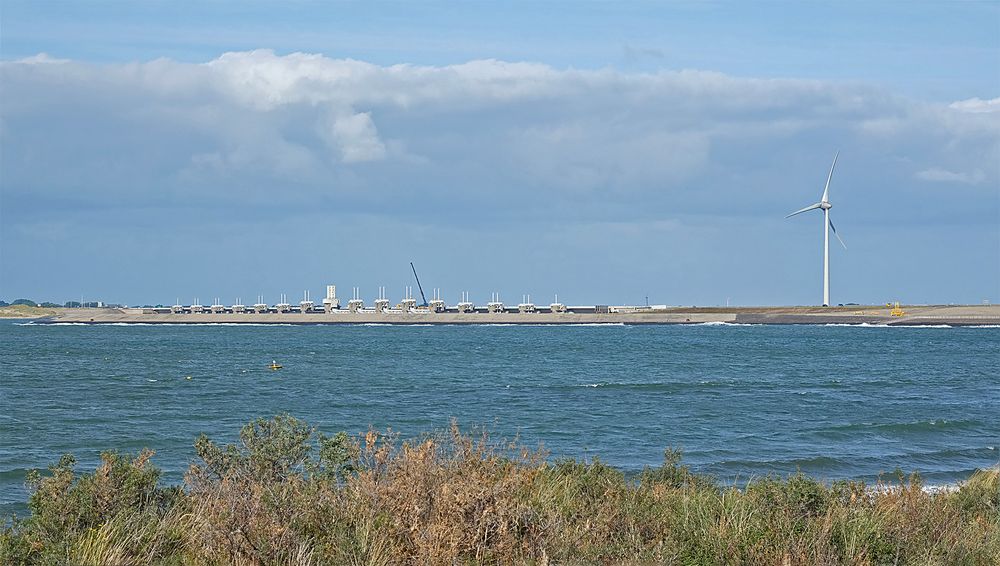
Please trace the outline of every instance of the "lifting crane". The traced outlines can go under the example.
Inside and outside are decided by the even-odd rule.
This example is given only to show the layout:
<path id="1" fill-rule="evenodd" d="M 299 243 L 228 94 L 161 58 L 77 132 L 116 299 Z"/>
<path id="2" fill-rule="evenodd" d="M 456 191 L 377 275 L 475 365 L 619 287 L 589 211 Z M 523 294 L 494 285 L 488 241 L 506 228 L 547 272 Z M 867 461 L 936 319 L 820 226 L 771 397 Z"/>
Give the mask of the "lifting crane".
<path id="1" fill-rule="evenodd" d="M 410 262 L 411 267 L 419 289 L 423 302 L 421 306 L 423 307 L 427 307 L 429 306 L 421 286 L 420 281 L 414 266 L 413 262 Z"/>

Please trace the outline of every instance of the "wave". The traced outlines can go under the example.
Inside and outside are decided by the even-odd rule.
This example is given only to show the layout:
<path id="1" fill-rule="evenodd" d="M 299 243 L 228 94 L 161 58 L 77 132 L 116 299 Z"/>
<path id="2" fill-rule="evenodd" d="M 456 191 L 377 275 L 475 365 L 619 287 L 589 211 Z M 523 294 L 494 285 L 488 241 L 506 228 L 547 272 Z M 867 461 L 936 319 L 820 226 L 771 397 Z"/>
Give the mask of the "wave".
<path id="1" fill-rule="evenodd" d="M 356 324 L 351 324 L 351 326 L 370 327 L 431 327 L 439 325 L 428 323 L 360 323 Z"/>
<path id="2" fill-rule="evenodd" d="M 920 490 L 928 494 L 944 494 L 957 492 L 961 489 L 962 483 L 951 483 L 941 484 L 923 485 Z"/>
<path id="3" fill-rule="evenodd" d="M 814 457 L 768 460 L 742 459 L 728 460 L 723 460 L 714 465 L 729 469 L 744 470 L 766 468 L 783 469 L 814 468 L 820 468 L 829 469 L 847 465 L 847 462 L 837 458 L 828 456 L 812 456 Z"/>
<path id="4" fill-rule="evenodd" d="M 826 327 L 846 327 L 869 328 L 953 328 L 953 326 L 945 324 L 935 325 L 911 325 L 897 324 L 879 323 L 875 324 L 865 322 L 861 323 L 829 323 L 820 325 Z"/>
<path id="5" fill-rule="evenodd" d="M 117 322 L 115 323 L 101 323 L 100 326 L 146 326 L 169 327 L 185 327 L 208 326 L 233 327 L 297 327 L 302 325 L 289 323 L 236 323 L 234 322 L 220 323 L 209 322 L 205 323 L 194 322 L 174 323 L 130 323 Z"/>
<path id="6" fill-rule="evenodd" d="M 829 432 L 846 432 L 869 431 L 898 433 L 905 432 L 925 432 L 967 429 L 980 425 L 980 421 L 970 420 L 957 420 L 935 419 L 926 421 L 915 421 L 903 423 L 856 423 L 817 430 L 818 433 Z"/>
<path id="7" fill-rule="evenodd" d="M 622 322 L 614 322 L 612 323 L 478 323 L 456 324 L 448 324 L 448 326 L 465 326 L 488 327 L 532 327 L 536 328 L 559 327 L 627 327 L 628 325 Z"/>
<path id="8" fill-rule="evenodd" d="M 624 389 L 653 389 L 669 387 L 674 387 L 678 384 L 668 383 L 640 382 L 631 383 L 625 382 L 604 382 L 602 383 L 594 383 L 571 385 L 567 387 L 572 388 L 601 388 Z M 556 385 L 555 388 L 560 389 L 568 386 Z"/>
<path id="9" fill-rule="evenodd" d="M 887 324 L 873 324 L 865 322 L 861 323 L 829 323 L 820 325 L 826 327 L 852 327 L 875 328 L 887 328 L 890 326 Z"/>
<path id="10" fill-rule="evenodd" d="M 61 322 L 53 322 L 51 323 L 21 324 L 18 325 L 25 326 L 29 325 L 42 327 L 57 326 L 98 326 L 105 327 L 109 326 L 126 327 L 137 327 L 141 326 L 152 327 L 195 327 L 212 326 L 235 327 L 297 327 L 301 324 L 281 323 L 241 323 L 229 322 L 225 323 L 203 322 L 183 322 L 161 323 L 135 322 Z"/>
<path id="11" fill-rule="evenodd" d="M 923 476 L 938 477 L 937 483 L 926 484 L 938 488 L 956 485 L 954 478 L 969 477 L 977 470 L 995 468 L 993 453 L 995 447 L 986 446 L 919 452 L 909 452 L 905 450 L 900 452 L 871 454 L 839 454 L 835 456 L 823 454 L 804 455 L 803 457 L 747 458 L 720 459 L 706 464 L 710 468 L 721 468 L 724 476 L 730 472 L 756 474 L 777 471 L 784 473 L 800 469 L 812 474 L 827 474 L 831 479 L 841 477 L 867 478 L 874 480 L 881 478 L 891 480 L 896 476 L 889 471 L 898 464 L 906 469 L 919 470 Z"/>
<path id="12" fill-rule="evenodd" d="M 595 382 L 591 383 L 550 385 L 546 387 L 562 390 L 566 389 L 570 390 L 582 388 L 595 388 L 621 390 L 662 391 L 702 390 L 710 388 L 728 387 L 732 385 L 723 381 L 705 380 L 697 383 L 677 382 Z"/>
<path id="13" fill-rule="evenodd" d="M 15 480 L 21 480 L 23 481 L 29 472 L 34 470 L 34 468 L 15 467 L 13 468 L 0 470 L 0 482 Z"/>
<path id="14" fill-rule="evenodd" d="M 760 324 L 756 324 L 740 323 L 720 321 L 709 321 L 711 322 L 694 323 L 690 326 L 763 326 Z"/>
<path id="15" fill-rule="evenodd" d="M 491 323 L 487 322 L 465 323 L 443 322 L 428 323 L 424 322 L 419 323 L 405 322 L 379 322 L 359 323 L 341 322 L 335 323 L 322 322 L 318 323 L 302 323 L 307 325 L 330 326 L 375 327 L 495 327 L 530 327 L 534 328 L 563 327 L 597 327 L 601 326 L 622 327 L 629 327 L 627 323 L 622 322 L 604 323 Z M 302 326 L 300 325 L 255 324 L 257 326 Z M 233 324 L 237 326 L 250 326 L 250 324 Z"/>

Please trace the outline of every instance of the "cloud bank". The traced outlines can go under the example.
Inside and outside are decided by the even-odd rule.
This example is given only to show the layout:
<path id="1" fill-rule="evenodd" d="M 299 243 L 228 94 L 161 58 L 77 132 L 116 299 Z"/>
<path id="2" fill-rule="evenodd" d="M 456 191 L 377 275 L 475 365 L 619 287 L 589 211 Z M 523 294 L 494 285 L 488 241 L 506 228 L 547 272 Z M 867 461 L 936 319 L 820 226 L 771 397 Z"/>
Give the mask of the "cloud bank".
<path id="1" fill-rule="evenodd" d="M 87 202 L 99 199 L 164 206 L 197 198 L 207 204 L 278 201 L 293 205 L 332 199 L 351 209 L 374 211 L 388 208 L 435 209 L 452 202 L 475 207 L 504 198 L 575 211 L 628 209 L 645 202 L 668 211 L 707 213 L 720 196 L 738 197 L 737 179 L 765 201 L 787 197 L 781 166 L 793 177 L 806 172 L 797 166 L 807 159 L 813 169 L 839 148 L 848 162 L 878 164 L 882 177 L 996 185 L 1000 124 L 997 101 L 973 99 L 942 106 L 904 99 L 869 86 L 805 80 L 760 80 L 699 71 L 666 71 L 650 74 L 555 69 L 541 64 L 483 60 L 448 66 L 379 65 L 302 53 L 281 56 L 267 50 L 225 54 L 202 65 L 159 60 L 144 63 L 100 65 L 53 59 L 44 55 L 2 64 L 5 190 Z"/>

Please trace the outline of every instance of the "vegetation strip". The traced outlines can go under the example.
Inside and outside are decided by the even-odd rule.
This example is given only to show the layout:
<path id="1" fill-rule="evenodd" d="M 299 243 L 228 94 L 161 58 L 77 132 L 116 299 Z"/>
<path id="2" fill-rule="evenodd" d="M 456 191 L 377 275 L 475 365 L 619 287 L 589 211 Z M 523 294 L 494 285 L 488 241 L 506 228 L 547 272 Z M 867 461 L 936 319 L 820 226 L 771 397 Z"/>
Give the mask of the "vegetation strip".
<path id="1" fill-rule="evenodd" d="M 221 446 L 202 435 L 194 445 L 199 461 L 190 467 L 183 486 L 159 486 L 160 471 L 150 463 L 151 450 L 132 457 L 108 451 L 94 473 L 77 473 L 73 456 L 65 456 L 45 474 L 31 474 L 30 517 L 12 519 L 0 534 L 0 564 L 249 564 L 662 563 L 693 564 L 992 564 L 1000 554 L 1000 471 L 981 470 L 955 491 L 925 492 L 917 474 L 872 486 L 859 482 L 822 483 L 798 473 L 787 478 L 760 478 L 740 488 L 726 487 L 681 465 L 679 453 L 667 449 L 663 465 L 630 478 L 599 461 L 548 460 L 545 452 L 460 431 L 454 423 L 448 431 L 408 441 L 373 430 L 354 438 L 342 432 L 329 437 L 289 415 L 251 422 L 241 430 L 239 444 Z"/>

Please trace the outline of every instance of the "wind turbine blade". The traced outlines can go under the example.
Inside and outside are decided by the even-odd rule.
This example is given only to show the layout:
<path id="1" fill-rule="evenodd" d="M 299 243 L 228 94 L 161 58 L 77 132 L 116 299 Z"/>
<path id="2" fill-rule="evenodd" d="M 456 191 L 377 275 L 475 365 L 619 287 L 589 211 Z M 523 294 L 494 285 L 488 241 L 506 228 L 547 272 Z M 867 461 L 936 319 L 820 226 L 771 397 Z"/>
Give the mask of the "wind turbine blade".
<path id="1" fill-rule="evenodd" d="M 844 248 L 846 251 L 847 247 L 844 242 L 837 232 L 837 231 L 831 219 L 829 222 L 830 227 L 837 238 L 838 240 Z"/>
<path id="2" fill-rule="evenodd" d="M 809 206 L 801 209 L 786 216 L 785 218 L 789 218 L 796 215 L 815 209 L 821 208 L 821 203 L 816 203 Z"/>
<path id="3" fill-rule="evenodd" d="M 839 151 L 837 151 L 831 167 L 825 187 L 821 202 L 828 202 L 828 195 L 829 187 L 832 177 L 839 155 Z"/>

